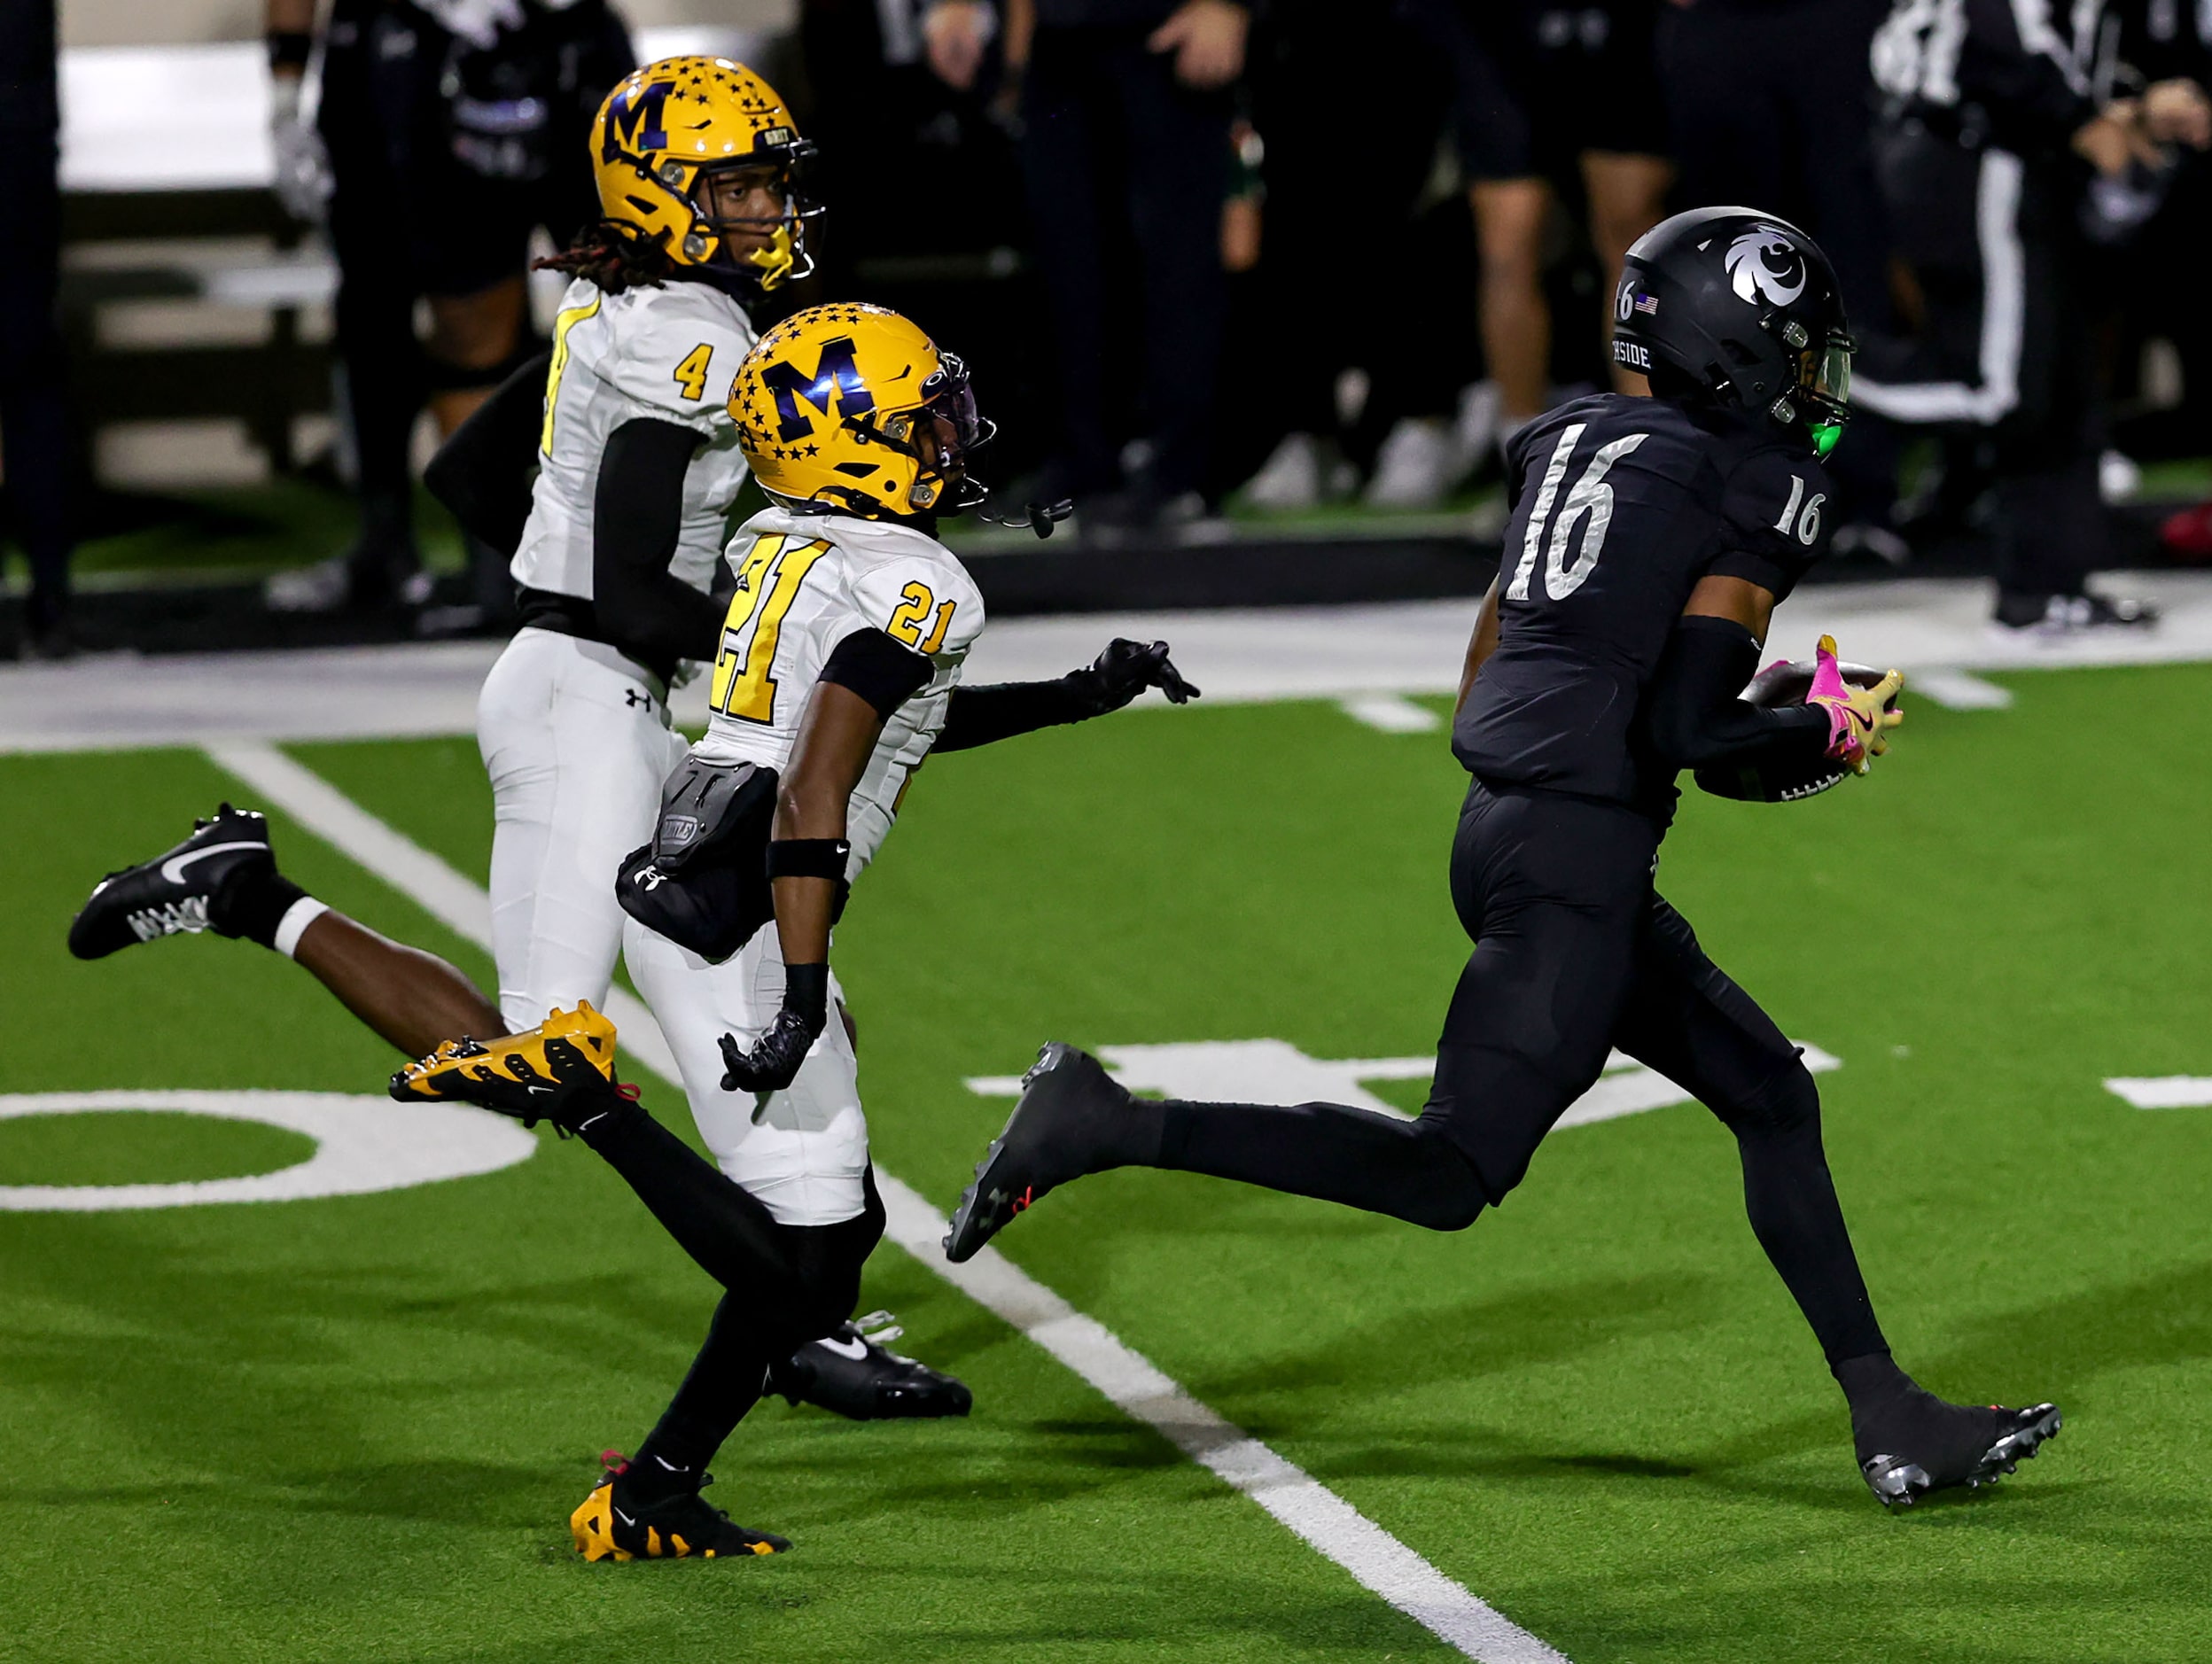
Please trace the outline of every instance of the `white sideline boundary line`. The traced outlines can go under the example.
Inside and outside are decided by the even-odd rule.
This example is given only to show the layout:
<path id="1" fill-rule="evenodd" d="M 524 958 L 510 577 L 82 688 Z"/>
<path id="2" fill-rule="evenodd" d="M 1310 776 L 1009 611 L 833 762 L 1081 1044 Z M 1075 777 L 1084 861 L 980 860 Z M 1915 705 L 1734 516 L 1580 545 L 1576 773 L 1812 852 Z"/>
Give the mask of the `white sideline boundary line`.
<path id="1" fill-rule="evenodd" d="M 917 1193 L 879 1166 L 875 1174 L 887 1214 L 886 1235 L 916 1260 L 1035 1342 L 1132 1418 L 1152 1427 L 1364 1586 L 1466 1656 L 1485 1664 L 1569 1664 L 1563 1654 L 1504 1616 L 1310 1475 L 1204 1405 L 1118 1337 L 988 1246 L 965 1264 L 951 1265 L 940 1252 L 946 1217 Z M 322 777 L 266 742 L 236 741 L 206 744 L 211 759 L 378 878 L 408 896 L 457 934 L 488 952 L 491 947 L 489 897 L 480 886 L 363 809 Z M 630 1054 L 665 1082 L 680 1085 L 673 1054 L 647 1007 L 618 987 L 609 993 L 608 1009 Z"/>

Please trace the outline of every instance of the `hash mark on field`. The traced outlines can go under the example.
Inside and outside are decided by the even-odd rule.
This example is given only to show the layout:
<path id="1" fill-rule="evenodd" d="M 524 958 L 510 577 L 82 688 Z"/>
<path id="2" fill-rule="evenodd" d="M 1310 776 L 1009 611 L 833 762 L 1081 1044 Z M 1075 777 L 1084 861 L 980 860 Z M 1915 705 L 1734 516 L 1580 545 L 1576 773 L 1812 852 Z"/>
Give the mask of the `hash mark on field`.
<path id="1" fill-rule="evenodd" d="M 1340 700 L 1340 709 L 1355 721 L 1385 733 L 1413 734 L 1434 732 L 1443 726 L 1441 718 L 1435 711 L 1399 695 L 1359 695 Z"/>
<path id="2" fill-rule="evenodd" d="M 2015 698 L 2010 689 L 1959 669 L 1931 668 L 1914 673 L 1907 679 L 1906 693 L 1920 695 L 1947 709 L 1960 711 L 2008 709 Z"/>
<path id="3" fill-rule="evenodd" d="M 2176 1076 L 2162 1077 L 2122 1077 L 2105 1080 L 2106 1087 L 2140 1110 L 2212 1107 L 2212 1077 Z"/>
<path id="4" fill-rule="evenodd" d="M 874 1170 L 887 1215 L 886 1234 L 921 1263 L 1048 1351 L 1134 1419 L 1144 1421 L 1365 1586 L 1466 1656 L 1485 1664 L 1569 1664 L 1563 1654 L 1507 1618 L 1299 1468 L 1202 1404 L 1105 1328 L 988 1246 L 962 1266 L 947 1264 L 939 1247 L 946 1216 L 880 1165 Z M 206 747 L 212 758 L 375 876 L 422 906 L 463 938 L 490 951 L 490 899 L 481 886 L 373 816 L 305 766 L 263 742 L 228 742 Z M 630 1055 L 681 1092 L 679 1076 L 665 1037 L 643 1003 L 618 987 L 610 991 L 608 1010 Z"/>

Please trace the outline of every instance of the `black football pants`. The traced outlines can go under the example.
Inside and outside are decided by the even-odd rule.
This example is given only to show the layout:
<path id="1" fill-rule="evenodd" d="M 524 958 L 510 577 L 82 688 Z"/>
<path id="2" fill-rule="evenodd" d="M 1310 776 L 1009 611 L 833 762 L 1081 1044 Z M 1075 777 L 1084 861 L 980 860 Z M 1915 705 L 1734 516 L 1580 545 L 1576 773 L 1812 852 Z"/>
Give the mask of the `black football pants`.
<path id="1" fill-rule="evenodd" d="M 2029 596 L 2076 594 L 2108 555 L 2107 519 L 2098 489 L 2097 458 L 2105 440 L 2095 368 L 2096 338 L 2079 291 L 2083 253 L 2073 217 L 2078 188 L 2068 167 L 1985 145 L 1972 150 L 1907 121 L 1877 128 L 1874 152 L 1897 253 L 1912 270 L 1924 313 L 1910 340 L 1868 339 L 1854 370 L 1854 400 L 1893 421 L 1969 439 L 1992 478 L 1995 572 L 2001 591 Z"/>
<path id="2" fill-rule="evenodd" d="M 66 397 L 67 369 L 55 320 L 61 226 L 56 134 L 50 125 L 11 126 L 0 118 L 0 455 L 4 455 L 8 525 L 27 555 L 31 582 L 27 613 L 34 633 L 58 623 L 68 603 L 73 460 Z"/>
<path id="3" fill-rule="evenodd" d="M 1884 1350 L 1824 1157 L 1815 1085 L 1795 1049 L 1756 1004 L 1705 956 L 1688 924 L 1652 887 L 1658 830 L 1647 818 L 1624 808 L 1548 794 L 1492 790 L 1476 782 L 1463 808 L 1451 861 L 1453 902 L 1476 945 L 1447 1012 L 1431 1096 L 1415 1121 L 1325 1102 L 1284 1107 L 1171 1102 L 1165 1106 L 1161 1164 L 1350 1204 L 1441 1231 L 1464 1228 L 1519 1184 L 1539 1142 L 1569 1106 L 1595 1083 L 1615 1046 L 1682 1085 L 1718 1116 L 1738 1139 L 1751 1225 L 1833 1361 Z"/>
<path id="4" fill-rule="evenodd" d="M 1023 159 L 1037 260 L 1049 300 L 1061 388 L 1063 439 L 1077 494 L 1112 487 L 1119 475 L 1108 421 L 1129 373 L 1110 361 L 1112 316 L 1129 303 L 1110 287 L 1110 251 L 1126 239 L 1135 245 L 1142 346 L 1139 419 L 1156 452 L 1151 474 L 1163 498 L 1198 486 L 1204 478 L 1227 298 L 1219 239 L 1228 176 L 1230 102 L 1226 94 L 1194 90 L 1175 81 L 1172 57 L 1148 50 L 1149 27 L 1038 27 L 1023 86 Z"/>
<path id="5" fill-rule="evenodd" d="M 819 1227 L 783 1225 L 759 1201 L 643 1110 L 632 1108 L 593 1122 L 583 1139 L 619 1173 L 682 1248 L 725 1289 L 699 1354 L 639 1457 L 658 1456 L 674 1469 L 696 1470 L 711 1457 L 762 1394 L 768 1368 L 806 1341 L 831 1333 L 850 1315 L 858 1295 L 861 1268 L 883 1232 L 885 1215 L 870 1172 L 864 1179 L 864 1210 L 853 1219 Z"/>

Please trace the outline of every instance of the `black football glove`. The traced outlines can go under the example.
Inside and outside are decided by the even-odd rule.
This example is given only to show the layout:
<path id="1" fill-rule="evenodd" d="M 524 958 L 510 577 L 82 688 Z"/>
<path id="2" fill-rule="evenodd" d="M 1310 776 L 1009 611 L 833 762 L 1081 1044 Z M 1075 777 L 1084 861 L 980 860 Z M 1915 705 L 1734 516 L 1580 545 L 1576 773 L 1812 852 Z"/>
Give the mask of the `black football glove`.
<path id="1" fill-rule="evenodd" d="M 1148 688 L 1158 687 L 1172 704 L 1181 704 L 1201 696 L 1201 689 L 1185 680 L 1169 658 L 1169 645 L 1164 641 L 1145 644 L 1118 637 L 1102 652 L 1091 666 L 1071 673 L 1064 679 L 1089 715 L 1102 715 L 1125 707 Z"/>
<path id="2" fill-rule="evenodd" d="M 734 1034 L 724 1032 L 719 1043 L 728 1068 L 721 1080 L 722 1090 L 765 1094 L 789 1088 L 827 1021 L 828 968 L 826 964 L 787 966 L 787 984 L 783 1008 L 749 1052 L 742 1048 Z"/>

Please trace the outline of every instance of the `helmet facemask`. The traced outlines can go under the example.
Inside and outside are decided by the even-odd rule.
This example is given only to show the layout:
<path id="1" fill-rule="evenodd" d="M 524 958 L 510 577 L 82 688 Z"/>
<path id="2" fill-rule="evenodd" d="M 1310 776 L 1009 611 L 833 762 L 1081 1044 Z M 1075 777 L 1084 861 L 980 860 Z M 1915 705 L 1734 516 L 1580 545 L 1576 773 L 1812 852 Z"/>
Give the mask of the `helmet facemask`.
<path id="1" fill-rule="evenodd" d="M 684 238 L 682 253 L 695 263 L 714 261 L 746 273 L 765 293 L 812 274 L 815 264 L 806 245 L 806 223 L 823 213 L 808 187 L 814 147 L 810 141 L 795 139 L 767 152 L 728 159 L 690 169 L 689 179 L 664 178 L 662 182 L 682 194 L 692 207 L 691 226 Z M 781 206 L 769 214 L 718 214 L 719 197 L 751 198 L 764 190 Z M 766 245 L 740 250 L 736 240 L 766 232 Z M 664 175 L 683 171 L 686 164 L 673 160 L 663 164 Z M 741 183 L 742 175 L 768 175 Z"/>
<path id="2" fill-rule="evenodd" d="M 923 404 L 914 408 L 892 414 L 873 424 L 867 416 L 845 417 L 845 424 L 916 463 L 916 478 L 906 494 L 915 513 L 954 515 L 984 502 L 989 488 L 967 475 L 968 458 L 992 440 L 997 424 L 978 414 L 965 362 L 955 354 L 939 354 L 939 367 L 922 383 Z"/>
<path id="3" fill-rule="evenodd" d="M 1802 323 L 1787 319 L 1778 324 L 1770 317 L 1763 325 L 1781 342 L 1790 355 L 1788 362 L 1795 371 L 1795 382 L 1770 406 L 1769 416 L 1786 426 L 1802 425 L 1818 456 L 1824 459 L 1834 450 L 1848 421 L 1851 362 L 1857 346 L 1852 337 L 1840 328 L 1830 329 L 1817 347 Z"/>

